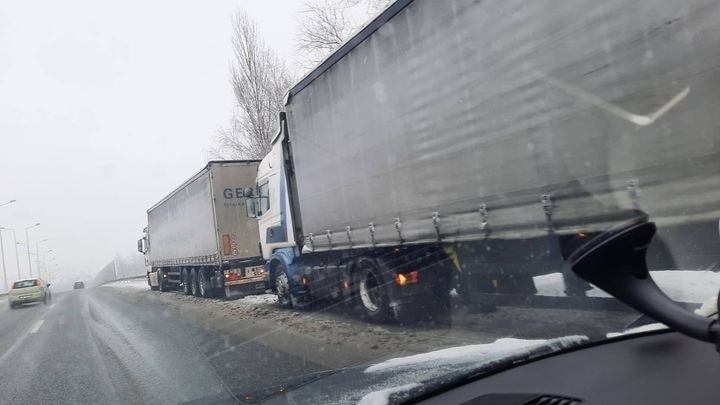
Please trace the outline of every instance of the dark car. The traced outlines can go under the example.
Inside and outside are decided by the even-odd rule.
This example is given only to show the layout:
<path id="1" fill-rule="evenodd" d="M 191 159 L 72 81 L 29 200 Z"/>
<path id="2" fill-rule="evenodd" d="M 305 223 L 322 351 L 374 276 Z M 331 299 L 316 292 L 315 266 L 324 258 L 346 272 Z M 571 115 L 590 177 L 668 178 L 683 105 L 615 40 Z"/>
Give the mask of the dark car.
<path id="1" fill-rule="evenodd" d="M 84 289 L 84 282 L 80 281 L 78 281 L 74 283 L 73 289 Z"/>

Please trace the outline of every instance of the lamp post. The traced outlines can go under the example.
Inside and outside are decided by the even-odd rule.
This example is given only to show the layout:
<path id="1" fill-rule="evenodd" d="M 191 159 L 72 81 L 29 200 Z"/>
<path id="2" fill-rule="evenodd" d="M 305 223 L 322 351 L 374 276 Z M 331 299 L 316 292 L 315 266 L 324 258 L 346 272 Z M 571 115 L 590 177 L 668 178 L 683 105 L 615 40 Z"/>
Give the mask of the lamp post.
<path id="1" fill-rule="evenodd" d="M 25 228 L 26 232 L 27 253 L 29 269 L 30 273 L 30 278 L 32 278 L 32 267 L 30 253 L 30 244 L 29 233 L 29 229 L 36 227 L 40 225 L 40 223 L 36 223 L 33 225 L 29 226 Z"/>
<path id="2" fill-rule="evenodd" d="M 8 291 L 7 274 L 5 259 L 4 254 L 4 249 L 2 237 L 2 229 L 3 229 L 0 225 L 0 254 L 3 271 L 3 272 L 5 291 Z M 0 207 L 14 203 L 17 201 L 13 199 L 0 205 Z"/>
<path id="3" fill-rule="evenodd" d="M 41 240 L 36 242 L 36 249 L 35 253 L 37 266 L 38 272 L 38 277 L 40 277 L 40 262 L 41 258 L 40 254 L 39 247 L 40 244 L 48 241 L 48 239 L 43 239 Z"/>
<path id="4" fill-rule="evenodd" d="M 43 251 L 42 258 L 43 256 L 42 266 L 40 266 L 40 262 L 38 262 L 38 274 L 39 278 L 44 279 L 47 274 L 48 262 L 52 261 L 56 258 L 52 257 L 48 260 L 47 255 L 49 253 L 53 252 L 52 248 L 51 250 Z"/>
<path id="5" fill-rule="evenodd" d="M 2 235 L 2 227 L 0 227 L 0 255 L 2 258 L 2 263 L 3 273 L 5 292 L 9 291 L 8 287 L 7 276 L 7 272 L 4 254 L 4 249 Z"/>

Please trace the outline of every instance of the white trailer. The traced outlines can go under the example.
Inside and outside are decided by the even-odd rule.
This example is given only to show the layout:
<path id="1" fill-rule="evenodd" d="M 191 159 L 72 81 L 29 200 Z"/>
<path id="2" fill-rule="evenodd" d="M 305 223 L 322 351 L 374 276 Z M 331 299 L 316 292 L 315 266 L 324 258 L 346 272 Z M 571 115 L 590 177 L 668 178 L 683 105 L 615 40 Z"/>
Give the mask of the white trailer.
<path id="1" fill-rule="evenodd" d="M 246 216 L 243 189 L 254 184 L 259 161 L 212 161 L 204 168 L 147 211 L 148 225 L 138 243 L 138 250 L 145 254 L 148 282 L 151 288 L 163 291 L 180 287 L 185 294 L 204 297 L 219 296 L 230 297 L 264 292 L 266 277 L 259 249 L 258 230 L 257 222 Z"/>

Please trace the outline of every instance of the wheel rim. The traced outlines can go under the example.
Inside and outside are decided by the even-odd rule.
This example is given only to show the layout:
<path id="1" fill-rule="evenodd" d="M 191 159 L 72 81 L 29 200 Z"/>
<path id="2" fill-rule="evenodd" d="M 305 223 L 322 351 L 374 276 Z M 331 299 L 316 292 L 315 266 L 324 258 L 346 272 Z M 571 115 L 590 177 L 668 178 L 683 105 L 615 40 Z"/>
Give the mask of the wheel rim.
<path id="1" fill-rule="evenodd" d="M 361 301 L 366 309 L 372 312 L 377 312 L 379 309 L 379 284 L 374 274 L 370 271 L 366 271 L 359 285 L 359 290 Z"/>
<path id="2" fill-rule="evenodd" d="M 191 292 L 190 285 L 189 275 L 187 269 L 183 269 L 182 273 L 183 285 L 183 290 L 186 295 L 190 292 Z"/>
<path id="3" fill-rule="evenodd" d="M 207 281 L 203 274 L 199 272 L 198 274 L 199 280 L 199 287 L 200 295 L 204 297 L 206 295 L 207 289 L 206 281 Z"/>
<path id="4" fill-rule="evenodd" d="M 282 301 L 286 301 L 290 291 L 289 285 L 289 281 L 285 272 L 281 272 L 276 278 L 276 289 L 278 298 Z"/>

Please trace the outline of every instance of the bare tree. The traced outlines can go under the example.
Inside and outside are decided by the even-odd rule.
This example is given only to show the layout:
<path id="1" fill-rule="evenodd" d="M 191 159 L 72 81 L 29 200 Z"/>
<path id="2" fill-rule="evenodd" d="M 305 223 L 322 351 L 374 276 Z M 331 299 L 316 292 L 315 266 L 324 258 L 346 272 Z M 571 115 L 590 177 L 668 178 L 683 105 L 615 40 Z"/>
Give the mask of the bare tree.
<path id="1" fill-rule="evenodd" d="M 231 158 L 250 159 L 261 158 L 270 150 L 270 142 L 277 129 L 278 114 L 283 108 L 283 100 L 292 80 L 284 63 L 264 42 L 259 36 L 254 22 L 243 12 L 238 12 L 233 18 L 233 60 L 230 65 L 231 81 L 236 101 L 236 108 L 229 126 L 218 131 L 215 148 L 210 151 L 211 156 L 217 158 Z"/>
<path id="2" fill-rule="evenodd" d="M 392 0 L 309 0 L 304 3 L 298 23 L 297 40 L 297 48 L 301 55 L 300 61 L 306 69 L 313 67 L 341 45 L 374 14 L 387 5 Z"/>

